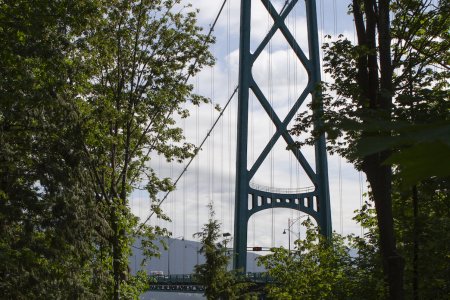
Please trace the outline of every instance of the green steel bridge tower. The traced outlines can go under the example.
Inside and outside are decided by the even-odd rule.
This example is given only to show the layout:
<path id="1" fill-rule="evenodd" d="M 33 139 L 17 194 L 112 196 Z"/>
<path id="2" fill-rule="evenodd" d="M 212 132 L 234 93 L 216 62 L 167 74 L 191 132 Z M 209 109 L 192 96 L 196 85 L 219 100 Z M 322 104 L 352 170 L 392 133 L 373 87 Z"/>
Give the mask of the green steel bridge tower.
<path id="1" fill-rule="evenodd" d="M 302 211 L 315 219 L 322 233 L 326 236 L 331 236 L 331 217 L 327 161 L 325 136 L 320 136 L 315 143 L 315 171 L 309 164 L 299 149 L 291 147 L 294 156 L 315 186 L 310 190 L 294 194 L 274 192 L 262 189 L 250 184 L 254 175 L 278 140 L 282 138 L 290 146 L 294 141 L 287 129 L 288 123 L 293 119 L 304 100 L 311 94 L 315 109 L 312 114 L 321 114 L 321 96 L 317 88 L 320 81 L 320 63 L 316 6 L 315 0 L 305 0 L 307 23 L 309 57 L 307 57 L 285 24 L 286 17 L 291 13 L 298 0 L 287 0 L 283 9 L 279 12 L 275 9 L 270 0 L 253 0 L 262 2 L 272 18 L 274 23 L 265 37 L 252 54 L 250 49 L 251 13 L 251 0 L 241 0 L 240 33 L 240 46 L 238 112 L 238 131 L 236 173 L 236 185 L 234 239 L 234 268 L 245 272 L 246 268 L 248 220 L 253 214 L 262 210 L 274 208 L 288 208 Z M 281 32 L 297 57 L 307 71 L 308 77 L 308 84 L 283 120 L 279 118 L 254 79 L 252 73 L 253 64 L 277 31 Z M 250 90 L 252 91 L 276 127 L 276 131 L 264 148 L 254 164 L 248 169 L 247 164 L 249 101 Z M 252 205 L 248 206 L 250 198 Z"/>

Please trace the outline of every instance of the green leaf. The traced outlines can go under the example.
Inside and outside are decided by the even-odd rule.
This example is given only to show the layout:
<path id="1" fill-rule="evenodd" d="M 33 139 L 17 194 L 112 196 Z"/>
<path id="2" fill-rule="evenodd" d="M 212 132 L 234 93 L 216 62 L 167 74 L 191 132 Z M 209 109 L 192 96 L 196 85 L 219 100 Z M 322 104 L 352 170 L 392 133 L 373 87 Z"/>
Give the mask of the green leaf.
<path id="1" fill-rule="evenodd" d="M 450 143 L 444 143 L 438 140 L 437 142 L 421 143 L 408 148 L 403 149 L 389 157 L 386 163 L 400 166 L 398 175 L 403 179 L 403 183 L 405 187 L 409 187 L 425 179 L 435 177 L 440 177 L 444 178 L 450 176 Z"/>

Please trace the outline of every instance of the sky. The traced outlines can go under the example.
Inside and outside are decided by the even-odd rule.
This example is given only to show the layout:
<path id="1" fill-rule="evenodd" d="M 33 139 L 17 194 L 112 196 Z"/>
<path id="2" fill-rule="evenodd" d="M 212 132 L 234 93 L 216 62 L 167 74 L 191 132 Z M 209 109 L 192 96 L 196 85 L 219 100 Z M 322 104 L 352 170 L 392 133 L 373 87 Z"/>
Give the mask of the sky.
<path id="1" fill-rule="evenodd" d="M 172 233 L 172 237 L 193 240 L 193 233 L 198 232 L 208 220 L 207 203 L 213 203 L 216 218 L 221 222 L 223 232 L 233 232 L 236 136 L 237 97 L 235 95 L 200 152 L 178 184 L 176 191 L 169 195 L 161 207 L 172 220 L 171 224 L 152 217 L 149 224 L 166 226 Z M 177 123 L 184 129 L 186 140 L 198 146 L 220 113 L 213 108 L 217 104 L 224 107 L 237 84 L 239 60 L 239 32 L 240 0 L 228 0 L 214 30 L 216 42 L 210 49 L 216 58 L 216 66 L 206 68 L 190 81 L 194 86 L 195 91 L 211 99 L 211 104 L 203 105 L 199 108 L 187 106 L 191 113 L 190 117 Z M 257 59 L 252 70 L 253 77 L 282 120 L 290 107 L 301 93 L 308 80 L 306 72 L 282 35 L 278 31 L 274 38 Z M 328 155 L 332 221 L 333 230 L 345 234 L 361 234 L 361 227 L 352 220 L 355 210 L 359 208 L 363 199 L 362 193 L 367 192 L 365 177 L 342 158 Z M 274 188 L 300 188 L 312 185 L 305 173 L 287 150 L 284 140 L 280 139 L 252 180 L 254 183 Z M 288 227 L 288 218 L 296 220 L 305 214 L 284 208 L 263 211 L 252 216 L 248 224 L 248 246 L 287 246 L 288 238 L 281 233 Z M 319 43 L 323 43 L 326 35 L 336 36 L 342 34 L 353 41 L 354 33 L 352 18 L 347 13 L 348 0 L 317 0 Z M 265 144 L 275 132 L 275 127 L 255 97 L 250 95 L 248 156 L 249 164 L 255 161 Z M 272 25 L 272 21 L 259 0 L 252 0 L 251 51 L 255 49 Z M 304 0 L 300 0 L 286 20 L 287 27 L 307 55 L 307 38 Z M 191 0 L 193 7 L 199 9 L 198 21 L 207 33 L 222 4 L 223 0 Z M 185 164 L 167 163 L 164 158 L 153 155 L 151 165 L 162 177 L 177 178 Z M 132 211 L 144 221 L 149 214 L 148 195 L 143 191 L 134 191 L 131 198 Z M 292 227 L 292 238 L 304 235 L 304 229 L 298 220 Z M 301 150 L 314 169 L 313 148 L 306 147 Z M 284 4 L 285 0 L 271 1 L 278 10 Z M 322 73 L 322 80 L 329 81 L 330 77 Z M 301 107 L 299 112 L 306 109 L 307 100 Z M 301 140 L 304 136 L 294 138 Z"/>

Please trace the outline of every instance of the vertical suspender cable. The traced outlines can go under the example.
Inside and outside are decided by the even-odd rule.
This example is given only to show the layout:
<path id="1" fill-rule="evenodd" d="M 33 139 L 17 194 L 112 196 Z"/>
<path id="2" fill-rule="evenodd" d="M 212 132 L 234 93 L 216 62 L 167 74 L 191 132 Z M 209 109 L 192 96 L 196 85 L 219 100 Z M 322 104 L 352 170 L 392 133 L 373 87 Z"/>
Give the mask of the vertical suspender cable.
<path id="1" fill-rule="evenodd" d="M 224 225 L 224 207 L 223 203 L 224 197 L 223 198 L 224 189 L 223 191 L 224 179 L 224 159 L 225 161 L 224 152 L 224 120 L 225 119 L 221 118 L 220 123 L 220 129 L 221 127 L 220 134 L 220 139 L 221 137 L 220 146 L 220 203 L 219 207 L 220 211 L 220 220 L 222 225 L 222 229 L 225 230 Z"/>
<path id="2" fill-rule="evenodd" d="M 233 232 L 233 222 L 232 218 L 233 210 L 232 205 L 233 201 L 232 192 L 232 147 L 231 143 L 232 137 L 232 111 L 231 106 L 228 111 L 228 163 L 229 161 L 228 170 L 228 223 L 228 228 L 229 232 Z M 231 47 L 230 43 L 231 39 L 230 34 L 231 22 L 231 16 L 230 1 L 228 1 L 227 6 L 227 68 L 227 98 L 230 99 L 231 89 L 231 61 L 230 59 Z"/>
<path id="3" fill-rule="evenodd" d="M 296 64 L 294 67 L 293 73 L 294 89 L 296 96 L 299 92 L 298 79 L 298 69 Z M 295 163 L 296 169 L 296 186 L 299 187 L 301 183 L 300 180 L 300 167 L 299 163 L 297 159 L 295 159 L 296 165 Z M 297 25 L 296 14 L 293 21 L 294 25 L 294 38 L 296 41 L 297 37 Z M 293 51 L 293 59 L 298 59 L 295 53 Z"/>
<path id="4" fill-rule="evenodd" d="M 213 130 L 210 143 L 211 159 L 210 164 L 211 170 L 210 177 L 211 187 L 210 191 L 211 191 L 210 199 L 214 209 L 216 209 L 215 206 L 215 198 L 214 200 L 215 186 L 214 174 L 215 168 L 215 133 Z M 210 127 L 212 127 L 214 123 L 215 104 L 215 68 L 213 65 L 211 68 L 211 98 L 212 102 L 211 109 L 211 114 Z M 213 51 L 215 51 L 215 48 L 213 44 Z"/>
<path id="5" fill-rule="evenodd" d="M 250 120 L 249 125 L 249 129 L 250 135 L 249 133 L 250 145 L 250 165 L 253 165 L 255 161 L 255 134 L 254 113 L 255 106 L 254 105 L 255 101 L 254 97 L 254 94 L 250 89 L 249 94 L 249 114 Z M 256 241 L 256 226 L 255 224 L 256 220 L 256 216 L 252 216 L 251 218 L 252 244 L 255 245 Z"/>
<path id="6" fill-rule="evenodd" d="M 268 43 L 268 76 L 267 80 L 268 88 L 268 96 L 270 105 L 273 107 L 272 90 L 272 62 L 271 58 L 272 54 L 272 39 L 270 39 Z M 272 204 L 271 213 L 271 247 L 275 247 L 275 229 L 274 211 L 273 204 L 276 199 L 271 199 L 271 206 Z M 269 156 L 270 168 L 270 175 L 269 173 L 270 181 L 270 186 L 272 189 L 274 185 L 273 162 L 273 157 L 274 147 L 270 152 Z M 272 114 L 269 123 L 269 136 L 273 136 L 273 129 Z M 267 31 L 271 30 L 270 29 L 270 10 L 267 19 Z"/>
<path id="7" fill-rule="evenodd" d="M 160 177 L 164 177 L 162 175 L 162 155 L 159 155 L 158 158 L 158 172 L 160 175 Z M 165 221 L 164 223 L 160 218 L 157 218 L 156 223 L 157 226 L 160 226 L 165 225 Z M 153 203 L 150 203 L 149 212 L 150 213 L 152 212 L 152 208 L 151 204 Z"/>
<path id="8" fill-rule="evenodd" d="M 171 230 L 173 236 L 176 236 L 176 225 L 177 219 L 175 207 L 174 205 L 175 201 L 174 194 L 175 196 L 176 191 L 172 192 L 174 193 L 171 193 L 170 201 L 169 208 L 170 206 Z M 173 175 L 173 161 L 171 161 L 170 166 L 170 176 L 171 180 L 174 176 Z"/>
<path id="9" fill-rule="evenodd" d="M 323 0 L 321 0 L 320 3 L 320 21 L 321 29 L 320 27 L 321 33 L 320 37 L 321 43 L 322 46 L 324 43 L 324 34 L 325 30 L 324 25 L 324 5 Z M 327 79 L 327 75 L 323 70 L 323 64 L 320 64 L 321 75 L 323 76 L 323 79 L 326 83 Z M 324 52 L 322 47 L 320 47 L 321 60 L 323 60 L 324 56 Z"/>
<path id="10" fill-rule="evenodd" d="M 197 153 L 196 168 L 196 232 L 200 232 L 200 225 L 199 221 L 200 215 L 199 206 L 200 190 L 199 192 L 200 176 L 200 157 L 201 153 Z M 196 145 L 200 144 L 199 143 L 199 116 L 200 110 L 199 112 L 199 108 L 197 105 L 196 112 Z M 196 80 L 196 86 L 197 92 L 198 94 L 200 82 L 198 76 Z M 200 149 L 197 150 L 200 152 Z"/>
<path id="11" fill-rule="evenodd" d="M 225 153 L 224 149 L 225 141 L 225 130 L 224 126 L 225 122 L 222 117 L 221 124 L 221 144 L 220 149 L 221 153 L 220 157 L 221 161 L 220 180 L 220 199 L 221 221 L 222 227 L 225 232 L 226 230 L 225 226 L 224 211 L 225 206 L 224 203 L 224 191 L 223 187 L 224 183 L 225 171 L 224 167 L 225 165 L 225 156 L 224 158 Z M 230 50 L 229 52 L 230 46 L 230 31 L 228 19 L 230 9 L 229 4 L 230 4 L 228 0 L 227 6 L 226 35 L 226 45 L 227 53 L 226 51 L 227 63 L 227 75 L 229 75 L 229 60 Z M 227 99 L 229 98 L 229 94 L 230 84 L 229 79 L 227 76 Z"/>
<path id="12" fill-rule="evenodd" d="M 223 192 L 224 178 L 224 159 L 225 161 L 224 154 L 224 120 L 225 119 L 221 118 L 220 123 L 220 175 L 220 203 L 219 207 L 220 211 L 220 221 L 222 225 L 222 230 L 225 230 L 224 225 L 224 207 L 223 202 L 224 198 L 223 196 L 224 190 Z M 227 29 L 226 37 L 227 35 L 226 45 L 227 51 L 229 47 L 228 42 L 229 44 L 228 34 L 229 36 L 228 28 L 227 26 L 226 31 Z"/>
<path id="13" fill-rule="evenodd" d="M 339 209 L 340 229 L 340 233 L 342 236 L 343 232 L 344 223 L 343 214 L 344 214 L 343 209 L 342 184 L 343 186 L 342 179 L 342 158 L 343 157 L 339 156 L 338 169 L 339 167 L 338 173 L 339 171 Z M 338 24 L 337 15 L 337 11 L 336 0 L 333 0 L 333 39 L 337 39 L 337 28 Z"/>
<path id="14" fill-rule="evenodd" d="M 255 161 L 255 139 L 254 108 L 254 95 L 251 91 L 250 94 L 250 135 L 251 139 L 250 144 L 250 152 L 251 158 L 250 156 L 251 165 L 253 165 Z M 255 244 L 255 238 L 256 240 L 255 231 L 256 227 L 255 226 L 255 217 L 252 217 L 252 241 L 254 246 Z"/>
<path id="15" fill-rule="evenodd" d="M 186 213 L 187 209 L 186 204 L 186 188 L 187 190 L 186 183 L 186 176 L 184 176 L 183 181 L 183 230 L 183 239 L 186 240 L 187 238 L 187 230 Z M 183 274 L 186 274 L 186 247 L 184 247 L 183 250 Z"/>
<path id="16" fill-rule="evenodd" d="M 293 79 L 294 95 L 296 95 L 296 97 L 300 94 L 298 80 L 298 64 L 296 64 L 293 69 Z M 294 156 L 293 159 L 295 163 L 295 171 L 296 175 L 295 180 L 295 186 L 300 188 L 301 184 L 301 179 L 300 172 L 301 168 L 299 162 Z M 294 40 L 297 40 L 297 25 L 298 5 L 296 5 L 294 10 L 293 25 L 293 36 Z M 297 61 L 298 63 L 298 58 L 294 52 L 293 50 L 292 52 L 293 60 Z M 299 200 L 299 207 L 301 202 L 304 200 L 299 197 L 298 202 Z M 300 222 L 297 222 L 298 226 L 298 231 L 300 231 Z M 300 218 L 300 211 L 298 211 L 297 216 L 297 218 Z"/>
<path id="17" fill-rule="evenodd" d="M 183 202 L 183 237 L 186 238 L 187 236 L 187 219 L 186 221 L 187 214 L 186 216 L 187 208 L 187 193 L 186 176 L 184 176 L 183 181 L 183 196 L 182 194 Z M 186 128 L 186 119 L 183 119 L 183 132 L 185 132 Z"/>
<path id="18" fill-rule="evenodd" d="M 213 188 L 214 183 L 212 179 L 213 175 L 212 173 L 213 157 L 214 149 L 213 151 L 214 132 L 208 140 L 208 157 L 207 161 L 208 173 L 208 192 L 209 203 L 214 209 Z M 214 86 L 214 68 L 212 65 L 210 68 L 210 90 L 211 104 L 209 117 L 210 119 L 210 128 L 214 121 Z M 214 56 L 214 48 L 212 52 Z"/>
<path id="19" fill-rule="evenodd" d="M 333 17 L 334 25 L 333 23 L 334 27 L 334 37 L 336 40 L 337 36 L 337 28 L 338 24 L 337 15 L 337 9 L 336 0 L 333 0 Z"/>
<path id="20" fill-rule="evenodd" d="M 288 112 L 291 108 L 291 99 L 290 78 L 290 47 L 288 43 L 286 46 L 286 64 L 287 84 L 287 92 L 288 108 Z M 292 188 L 292 162 L 293 164 L 292 157 L 292 152 L 290 151 L 288 152 L 288 156 L 289 162 L 288 160 L 289 168 L 289 188 Z M 290 216 L 292 220 L 294 217 L 294 210 L 290 210 Z M 288 26 L 289 26 L 290 16 L 289 14 L 286 20 Z M 286 0 L 285 5 L 289 4 Z"/>
<path id="21" fill-rule="evenodd" d="M 182 203 L 183 207 L 182 208 L 183 212 L 182 221 L 182 235 L 184 240 L 187 239 L 187 225 L 186 218 L 187 208 L 186 204 L 187 198 L 186 200 L 187 195 L 186 176 L 183 177 L 183 182 L 182 187 L 183 185 L 182 194 L 182 199 L 183 197 Z M 183 274 L 186 274 L 186 247 L 183 247 Z M 186 129 L 186 119 L 184 118 L 182 123 L 183 131 L 184 133 Z"/>

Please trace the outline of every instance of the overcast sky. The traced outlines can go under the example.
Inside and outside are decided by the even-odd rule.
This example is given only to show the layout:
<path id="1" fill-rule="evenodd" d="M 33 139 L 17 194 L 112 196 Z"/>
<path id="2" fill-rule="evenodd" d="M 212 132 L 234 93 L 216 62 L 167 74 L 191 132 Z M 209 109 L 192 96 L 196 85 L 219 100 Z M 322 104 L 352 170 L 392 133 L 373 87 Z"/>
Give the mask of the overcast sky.
<path id="1" fill-rule="evenodd" d="M 162 208 L 173 219 L 171 224 L 152 218 L 151 224 L 166 225 L 173 233 L 173 237 L 192 239 L 192 234 L 199 231 L 202 225 L 207 222 L 207 203 L 213 202 L 217 218 L 223 223 L 223 231 L 233 233 L 237 97 L 235 96 L 199 155 L 194 161 L 174 192 L 167 198 Z M 204 137 L 219 113 L 212 108 L 216 104 L 224 106 L 237 84 L 240 0 L 228 0 L 215 28 L 216 44 L 210 48 L 217 60 L 214 68 L 207 68 L 191 80 L 197 92 L 210 98 L 214 104 L 191 109 L 191 117 L 179 124 L 185 131 L 187 140 L 197 145 Z M 274 39 L 264 50 L 253 66 L 253 75 L 260 88 L 272 104 L 279 117 L 283 119 L 290 107 L 301 93 L 307 82 L 306 72 L 281 34 L 277 33 Z M 344 160 L 336 156 L 328 156 L 333 231 L 360 234 L 361 229 L 352 219 L 354 210 L 360 207 L 361 193 L 366 191 L 365 177 Z M 274 187 L 293 188 L 307 187 L 312 185 L 302 169 L 287 150 L 284 140 L 280 139 L 252 180 L 258 184 Z M 281 234 L 288 224 L 288 218 L 297 218 L 304 213 L 286 209 L 263 210 L 249 220 L 248 246 L 287 246 L 287 235 Z M 333 35 L 344 34 L 353 40 L 354 34 L 351 16 L 347 15 L 347 1 L 337 0 L 317 1 L 319 41 L 323 43 L 325 34 Z M 275 132 L 275 128 L 255 97 L 250 96 L 248 164 L 255 162 L 266 143 Z M 272 21 L 259 0 L 252 0 L 251 50 L 255 49 L 272 25 Z M 286 22 L 288 27 L 307 55 L 307 38 L 304 0 L 300 0 Z M 200 9 L 198 20 L 206 32 L 222 5 L 223 0 L 190 0 L 193 6 Z M 183 164 L 166 163 L 164 159 L 154 156 L 151 164 L 161 176 L 175 178 L 180 174 Z M 149 209 L 147 194 L 141 190 L 132 193 L 131 202 L 133 212 L 145 220 L 148 215 Z M 314 169 L 312 148 L 305 147 L 303 153 Z M 295 225 L 292 229 L 295 235 L 304 235 L 304 231 Z M 273 1 L 275 7 L 280 8 L 285 0 Z M 322 80 L 330 80 L 323 73 Z M 306 109 L 306 101 L 299 110 Z"/>

